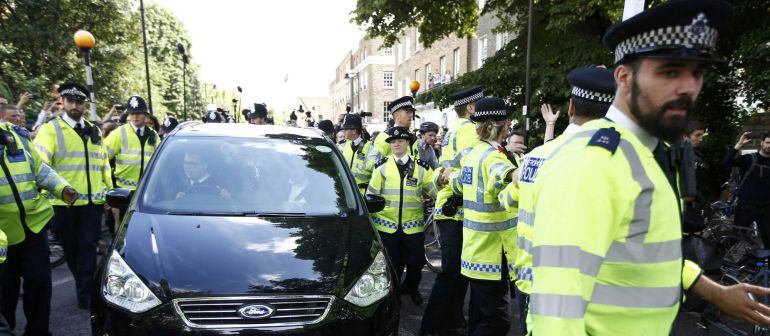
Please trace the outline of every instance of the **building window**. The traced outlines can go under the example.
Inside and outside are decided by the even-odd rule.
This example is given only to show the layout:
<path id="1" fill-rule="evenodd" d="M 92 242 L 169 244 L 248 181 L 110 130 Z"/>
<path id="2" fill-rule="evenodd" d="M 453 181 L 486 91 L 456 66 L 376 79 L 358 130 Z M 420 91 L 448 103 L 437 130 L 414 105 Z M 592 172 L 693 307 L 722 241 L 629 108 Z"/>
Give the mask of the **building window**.
<path id="1" fill-rule="evenodd" d="M 393 80 L 393 72 L 383 72 L 384 87 L 388 88 L 392 88 L 393 86 L 394 81 Z"/>
<path id="2" fill-rule="evenodd" d="M 405 47 L 404 45 L 405 51 L 405 59 L 407 59 L 410 57 L 411 51 L 411 39 L 408 37 L 406 37 L 405 42 Z"/>
<path id="3" fill-rule="evenodd" d="M 497 33 L 496 36 L 496 43 L 495 50 L 498 51 L 503 48 L 507 45 L 509 37 L 508 32 L 505 32 L 501 33 Z"/>
<path id="4" fill-rule="evenodd" d="M 419 40 L 420 36 L 420 33 L 418 28 L 415 28 L 415 32 L 414 36 L 415 42 L 415 53 L 419 51 L 420 49 L 421 44 Z"/>
<path id="5" fill-rule="evenodd" d="M 424 83 L 428 86 L 423 86 L 426 88 L 430 88 L 430 86 L 429 86 L 432 81 L 431 64 L 429 63 L 427 64 L 426 64 L 424 69 L 425 71 L 425 81 Z"/>
<path id="6" fill-rule="evenodd" d="M 445 56 L 441 56 L 439 62 L 439 74 L 443 76 L 446 72 L 447 71 L 446 64 L 446 58 Z"/>
<path id="7" fill-rule="evenodd" d="M 453 62 L 454 60 L 453 67 L 453 73 L 455 77 L 459 75 L 460 71 L 461 57 L 460 52 L 460 48 L 456 48 L 454 51 L 453 56 Z"/>
<path id="8" fill-rule="evenodd" d="M 383 121 L 387 123 L 388 122 L 390 118 L 390 114 L 388 109 L 388 105 L 392 102 L 388 101 L 384 101 L 383 104 Z"/>
<path id="9" fill-rule="evenodd" d="M 420 74 L 420 69 L 415 69 L 414 74 L 414 76 L 415 80 L 419 81 L 421 79 Z M 422 83 L 422 86 L 426 85 L 424 84 L 426 83 Z M 408 88 L 408 85 L 407 86 Z"/>
<path id="10" fill-rule="evenodd" d="M 487 57 L 487 50 L 488 40 L 486 36 L 482 36 L 482 37 L 478 39 L 477 47 L 478 45 L 477 62 L 478 68 L 479 68 L 483 65 L 484 61 Z"/>
<path id="11" fill-rule="evenodd" d="M 391 47 L 387 47 L 389 48 L 385 48 L 384 53 L 385 56 L 393 56 L 393 48 Z"/>

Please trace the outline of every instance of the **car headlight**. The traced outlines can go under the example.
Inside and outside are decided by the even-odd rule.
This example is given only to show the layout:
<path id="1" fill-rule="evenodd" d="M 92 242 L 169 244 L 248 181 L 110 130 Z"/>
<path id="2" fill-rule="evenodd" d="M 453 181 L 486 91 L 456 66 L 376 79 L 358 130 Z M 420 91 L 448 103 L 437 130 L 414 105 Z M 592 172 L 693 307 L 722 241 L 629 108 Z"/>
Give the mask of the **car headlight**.
<path id="1" fill-rule="evenodd" d="M 106 278 L 102 291 L 104 298 L 109 302 L 125 309 L 133 313 L 141 313 L 146 311 L 161 304 L 161 302 L 134 272 L 130 268 L 120 256 L 117 251 L 113 251 L 108 263 Z"/>
<path id="2" fill-rule="evenodd" d="M 345 300 L 358 306 L 363 307 L 371 305 L 384 297 L 389 293 L 390 285 L 390 280 L 388 275 L 386 259 L 383 252 L 379 251 L 368 269 L 358 280 L 345 297 Z"/>

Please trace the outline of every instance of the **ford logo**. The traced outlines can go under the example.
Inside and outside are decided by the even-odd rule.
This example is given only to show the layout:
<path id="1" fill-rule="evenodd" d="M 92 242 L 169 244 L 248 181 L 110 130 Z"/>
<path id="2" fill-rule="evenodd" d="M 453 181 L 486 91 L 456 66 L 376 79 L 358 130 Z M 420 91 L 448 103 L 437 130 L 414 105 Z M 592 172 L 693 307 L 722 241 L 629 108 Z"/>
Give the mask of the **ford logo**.
<path id="1" fill-rule="evenodd" d="M 241 307 L 238 311 L 239 315 L 245 318 L 250 319 L 259 319 L 266 318 L 270 316 L 274 313 L 274 309 L 268 306 L 259 304 L 249 305 Z"/>

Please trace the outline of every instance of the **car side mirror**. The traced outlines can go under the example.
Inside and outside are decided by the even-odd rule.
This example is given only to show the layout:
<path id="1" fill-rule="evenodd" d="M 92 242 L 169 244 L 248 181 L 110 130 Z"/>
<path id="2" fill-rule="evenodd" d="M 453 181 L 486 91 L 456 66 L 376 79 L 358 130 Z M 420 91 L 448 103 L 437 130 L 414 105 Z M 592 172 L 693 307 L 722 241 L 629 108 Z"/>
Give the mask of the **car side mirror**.
<path id="1" fill-rule="evenodd" d="M 367 208 L 370 213 L 375 213 L 383 210 L 385 206 L 386 202 L 384 198 L 380 196 L 374 195 L 366 195 L 366 204 Z"/>
<path id="2" fill-rule="evenodd" d="M 132 195 L 132 191 L 128 189 L 124 188 L 117 188 L 111 190 L 107 192 L 106 197 L 106 201 L 109 206 L 115 208 L 124 209 L 128 207 Z"/>

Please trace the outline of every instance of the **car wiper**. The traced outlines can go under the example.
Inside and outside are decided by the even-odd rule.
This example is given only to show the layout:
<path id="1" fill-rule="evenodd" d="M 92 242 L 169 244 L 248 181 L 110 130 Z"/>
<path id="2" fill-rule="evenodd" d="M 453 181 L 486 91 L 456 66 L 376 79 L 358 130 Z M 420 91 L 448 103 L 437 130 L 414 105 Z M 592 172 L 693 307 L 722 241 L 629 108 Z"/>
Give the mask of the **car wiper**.
<path id="1" fill-rule="evenodd" d="M 243 212 L 242 214 L 243 216 L 254 217 L 306 217 L 308 216 L 304 213 L 274 212 Z"/>
<path id="2" fill-rule="evenodd" d="M 187 212 L 183 211 L 170 211 L 165 214 L 169 215 L 192 216 L 243 216 L 243 213 L 235 212 L 197 212 L 191 211 Z"/>

